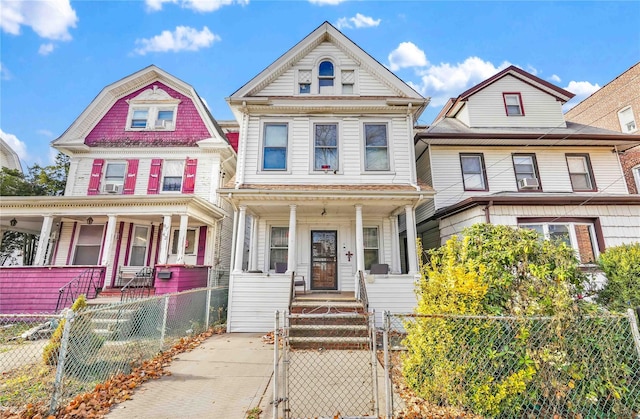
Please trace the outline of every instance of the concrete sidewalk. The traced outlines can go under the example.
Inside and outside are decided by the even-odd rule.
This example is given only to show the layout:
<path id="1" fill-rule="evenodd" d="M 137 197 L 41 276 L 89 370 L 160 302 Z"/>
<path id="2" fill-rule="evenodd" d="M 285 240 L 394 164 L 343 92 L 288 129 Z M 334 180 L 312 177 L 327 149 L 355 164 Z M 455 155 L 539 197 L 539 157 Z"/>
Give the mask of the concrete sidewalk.
<path id="1" fill-rule="evenodd" d="M 273 345 L 262 342 L 262 334 L 246 333 L 232 333 L 212 336 L 191 352 L 180 354 L 168 368 L 172 375 L 147 382 L 137 389 L 131 400 L 115 405 L 107 417 L 111 419 L 150 418 L 245 418 L 249 410 L 259 406 L 262 410 L 261 419 L 272 419 L 272 408 L 270 403 L 272 399 L 273 353 Z"/>

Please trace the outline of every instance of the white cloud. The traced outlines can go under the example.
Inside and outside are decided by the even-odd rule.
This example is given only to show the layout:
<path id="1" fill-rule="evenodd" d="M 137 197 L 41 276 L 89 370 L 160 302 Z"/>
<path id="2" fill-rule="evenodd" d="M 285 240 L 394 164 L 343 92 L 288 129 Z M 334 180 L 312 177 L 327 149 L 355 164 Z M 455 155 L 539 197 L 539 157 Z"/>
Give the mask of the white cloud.
<path id="1" fill-rule="evenodd" d="M 529 64 L 525 70 L 530 73 L 536 76 L 538 75 L 538 70 L 536 68 Z"/>
<path id="2" fill-rule="evenodd" d="M 18 139 L 16 135 L 4 132 L 0 128 L 0 136 L 16 153 L 20 159 L 24 161 L 28 157 L 27 148 L 26 144 L 22 141 Z"/>
<path id="3" fill-rule="evenodd" d="M 10 80 L 12 77 L 12 75 L 8 69 L 0 62 L 0 79 L 3 80 Z"/>
<path id="4" fill-rule="evenodd" d="M 549 81 L 550 80 L 557 83 L 561 82 L 561 78 L 558 75 L 554 74 L 553 75 L 549 77 Z"/>
<path id="5" fill-rule="evenodd" d="M 309 0 L 310 3 L 322 6 L 325 5 L 337 5 L 347 0 Z"/>
<path id="6" fill-rule="evenodd" d="M 396 71 L 402 68 L 411 67 L 423 67 L 429 65 L 425 53 L 414 44 L 411 42 L 402 42 L 395 50 L 390 53 L 388 57 L 391 71 Z"/>
<path id="7" fill-rule="evenodd" d="M 202 48 L 208 47 L 215 42 L 222 40 L 219 36 L 211 32 L 206 26 L 200 31 L 190 27 L 183 26 L 179 26 L 172 32 L 165 30 L 160 34 L 148 39 L 138 39 L 134 42 L 141 46 L 133 51 L 138 54 L 143 55 L 149 52 L 163 52 L 196 51 Z"/>
<path id="8" fill-rule="evenodd" d="M 49 54 L 53 51 L 55 47 L 53 43 L 48 43 L 46 44 L 41 44 L 39 49 L 38 52 L 40 55 L 44 55 L 45 56 Z"/>
<path id="9" fill-rule="evenodd" d="M 573 98 L 562 107 L 565 112 L 572 108 L 596 91 L 600 89 L 600 87 L 597 83 L 593 84 L 587 81 L 570 81 L 564 89 L 575 94 L 574 98 Z"/>
<path id="10" fill-rule="evenodd" d="M 356 13 L 355 17 L 348 18 L 344 17 L 337 20 L 336 26 L 338 29 L 347 28 L 358 28 L 375 27 L 379 25 L 382 19 L 374 19 L 371 17 Z"/>
<path id="11" fill-rule="evenodd" d="M 149 11 L 160 11 L 165 3 L 179 4 L 181 7 L 191 9 L 198 12 L 212 12 L 217 10 L 224 6 L 236 4 L 244 6 L 249 4 L 249 0 L 145 0 L 145 2 Z"/>
<path id="12" fill-rule="evenodd" d="M 431 97 L 431 106 L 443 106 L 449 98 L 456 97 L 469 88 L 492 76 L 510 65 L 507 61 L 497 66 L 488 61 L 485 61 L 478 57 L 469 57 L 464 62 L 455 64 L 445 63 L 430 66 L 424 69 L 419 69 L 415 72 L 420 78 L 420 82 L 416 83 L 408 82 L 411 86 L 422 94 Z"/>
<path id="13" fill-rule="evenodd" d="M 37 1 L 3 0 L 2 5 L 3 10 L 0 16 L 0 26 L 4 32 L 14 35 L 19 35 L 21 26 L 29 26 L 41 37 L 46 39 L 66 41 L 71 40 L 71 36 L 69 32 L 69 28 L 75 28 L 78 18 L 75 11 L 71 6 L 69 0 L 45 0 Z"/>

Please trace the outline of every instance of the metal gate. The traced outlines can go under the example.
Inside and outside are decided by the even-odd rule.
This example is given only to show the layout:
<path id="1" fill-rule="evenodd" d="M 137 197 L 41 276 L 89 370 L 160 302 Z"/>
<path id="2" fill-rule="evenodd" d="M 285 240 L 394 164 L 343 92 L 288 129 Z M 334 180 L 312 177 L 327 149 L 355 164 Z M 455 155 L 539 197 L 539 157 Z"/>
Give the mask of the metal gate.
<path id="1" fill-rule="evenodd" d="M 276 312 L 274 364 L 274 394 L 273 417 L 286 419 L 335 417 L 346 418 L 378 418 L 378 374 L 382 372 L 376 357 L 376 337 L 373 313 L 357 314 L 292 314 L 285 312 L 282 317 Z"/>

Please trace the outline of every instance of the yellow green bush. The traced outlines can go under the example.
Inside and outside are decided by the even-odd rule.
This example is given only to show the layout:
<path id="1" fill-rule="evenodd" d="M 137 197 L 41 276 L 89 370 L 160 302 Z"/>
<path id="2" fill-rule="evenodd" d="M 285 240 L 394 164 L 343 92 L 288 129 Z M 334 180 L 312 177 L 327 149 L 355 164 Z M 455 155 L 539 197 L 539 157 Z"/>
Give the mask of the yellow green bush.
<path id="1" fill-rule="evenodd" d="M 598 263 L 605 274 L 607 278 L 607 282 L 602 290 L 599 291 L 597 301 L 611 310 L 620 311 L 640 306 L 640 242 L 618 246 L 609 248 L 600 255 Z"/>

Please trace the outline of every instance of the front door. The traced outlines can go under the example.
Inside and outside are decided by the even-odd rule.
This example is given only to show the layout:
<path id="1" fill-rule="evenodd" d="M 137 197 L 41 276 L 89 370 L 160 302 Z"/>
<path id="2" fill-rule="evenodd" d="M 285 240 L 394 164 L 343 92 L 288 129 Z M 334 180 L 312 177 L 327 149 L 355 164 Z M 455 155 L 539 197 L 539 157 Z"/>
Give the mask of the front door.
<path id="1" fill-rule="evenodd" d="M 313 290 L 337 290 L 337 231 L 311 231 L 311 243 L 311 279 L 310 288 Z"/>

